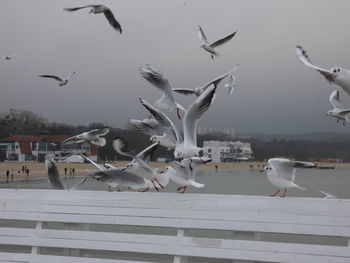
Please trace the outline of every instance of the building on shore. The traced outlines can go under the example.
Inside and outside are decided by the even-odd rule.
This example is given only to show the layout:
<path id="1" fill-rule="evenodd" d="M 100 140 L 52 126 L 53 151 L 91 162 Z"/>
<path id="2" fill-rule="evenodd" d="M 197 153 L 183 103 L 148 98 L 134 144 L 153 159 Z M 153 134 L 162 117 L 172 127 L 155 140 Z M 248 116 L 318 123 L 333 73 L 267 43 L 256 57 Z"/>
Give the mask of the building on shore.
<path id="1" fill-rule="evenodd" d="M 98 151 L 97 147 L 86 142 L 80 144 L 58 145 L 71 135 L 41 135 L 37 136 L 27 135 L 16 135 L 1 139 L 0 140 L 0 161 L 25 162 L 44 162 L 46 155 L 53 156 L 60 161 L 64 161 L 66 157 L 76 154 L 83 154 L 94 160 L 97 160 Z"/>
<path id="2" fill-rule="evenodd" d="M 230 162 L 249 161 L 253 159 L 253 154 L 250 143 L 238 141 L 204 141 L 203 148 L 203 156 L 210 158 L 215 162 Z"/>

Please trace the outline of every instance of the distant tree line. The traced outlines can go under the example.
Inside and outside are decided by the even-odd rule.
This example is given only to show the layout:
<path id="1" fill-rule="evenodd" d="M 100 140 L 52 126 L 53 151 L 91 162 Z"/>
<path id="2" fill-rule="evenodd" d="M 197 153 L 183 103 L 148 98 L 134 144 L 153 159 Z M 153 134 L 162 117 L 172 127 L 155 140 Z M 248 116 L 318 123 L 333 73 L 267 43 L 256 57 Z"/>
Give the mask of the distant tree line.
<path id="1" fill-rule="evenodd" d="M 254 159 L 258 161 L 265 161 L 269 158 L 274 157 L 281 156 L 293 158 L 300 160 L 306 160 L 310 158 L 342 158 L 346 163 L 350 161 L 350 139 L 330 140 L 317 141 L 305 140 L 289 140 L 283 139 L 259 140 L 252 138 L 246 138 L 241 141 L 250 142 L 253 152 Z M 94 122 L 87 125 L 78 125 L 76 126 L 62 123 L 50 122 L 45 118 L 30 111 L 17 109 L 11 109 L 8 111 L 0 114 L 0 138 L 3 138 L 14 135 L 50 135 L 63 134 L 74 135 L 94 129 L 103 127 L 105 123 Z M 121 137 L 127 141 L 131 152 L 137 153 L 149 145 L 150 145 L 149 138 L 127 127 L 125 128 L 111 128 L 111 130 L 105 137 L 107 141 L 107 145 L 100 149 L 99 156 L 100 160 L 121 160 L 128 159 L 123 156 L 117 155 L 113 148 L 112 141 L 117 137 Z M 208 135 L 198 135 L 198 146 L 202 147 L 203 141 L 212 140 L 232 140 L 232 138 L 227 137 L 222 133 L 216 133 Z M 170 160 L 173 156 L 172 151 L 168 150 L 163 147 L 159 147 L 152 158 L 164 157 Z"/>

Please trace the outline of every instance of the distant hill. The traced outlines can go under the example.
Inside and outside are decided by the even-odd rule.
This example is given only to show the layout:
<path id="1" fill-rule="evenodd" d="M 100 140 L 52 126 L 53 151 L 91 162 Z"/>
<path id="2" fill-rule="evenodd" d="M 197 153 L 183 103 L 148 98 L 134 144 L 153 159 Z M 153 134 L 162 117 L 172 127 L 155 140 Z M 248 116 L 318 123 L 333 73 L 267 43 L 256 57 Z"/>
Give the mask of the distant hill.
<path id="1" fill-rule="evenodd" d="M 246 133 L 238 134 L 238 137 L 248 137 L 256 139 L 265 141 L 274 139 L 281 140 L 279 139 L 290 140 L 297 140 L 295 141 L 301 140 L 322 141 L 331 141 L 346 140 L 350 140 L 350 131 L 349 129 L 349 133 L 329 132 L 311 132 L 299 134 L 275 134 L 253 133 Z"/>

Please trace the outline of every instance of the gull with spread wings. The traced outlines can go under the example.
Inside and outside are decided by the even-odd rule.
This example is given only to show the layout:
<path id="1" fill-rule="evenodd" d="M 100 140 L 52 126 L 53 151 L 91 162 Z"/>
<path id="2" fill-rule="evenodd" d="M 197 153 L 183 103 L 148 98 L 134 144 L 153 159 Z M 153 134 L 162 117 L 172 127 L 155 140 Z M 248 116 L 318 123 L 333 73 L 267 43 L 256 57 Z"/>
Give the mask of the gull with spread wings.
<path id="1" fill-rule="evenodd" d="M 182 119 L 184 134 L 183 138 L 179 130 L 175 125 L 163 112 L 152 105 L 143 99 L 139 99 L 141 103 L 160 124 L 168 128 L 169 130 L 176 139 L 176 146 L 174 152 L 175 158 L 190 158 L 194 156 L 199 156 L 199 152 L 203 149 L 198 147 L 197 146 L 197 129 L 199 121 L 212 103 L 215 97 L 216 86 L 210 87 L 192 103 L 186 111 L 183 120 Z"/>
<path id="2" fill-rule="evenodd" d="M 338 123 L 340 119 L 341 120 L 343 121 L 343 125 L 345 125 L 345 122 L 350 122 L 348 116 L 346 115 L 350 113 L 350 109 L 346 109 L 341 105 L 340 100 L 340 95 L 338 90 L 334 90 L 331 94 L 329 98 L 329 100 L 333 107 L 333 109 L 328 111 L 325 115 L 330 116 L 336 118 Z"/>
<path id="3" fill-rule="evenodd" d="M 214 59 L 214 56 L 218 56 L 219 54 L 213 49 L 216 47 L 220 46 L 224 44 L 233 38 L 237 32 L 238 31 L 236 31 L 229 35 L 214 42 L 210 44 L 209 43 L 205 34 L 204 33 L 204 32 L 200 26 L 198 26 L 198 35 L 202 42 L 201 47 L 203 49 L 211 54 L 211 58 Z"/>
<path id="4" fill-rule="evenodd" d="M 94 14 L 98 14 L 103 13 L 111 26 L 120 33 L 122 33 L 122 29 L 120 24 L 116 19 L 110 8 L 104 5 L 88 5 L 84 6 L 71 8 L 66 8 L 62 9 L 65 11 L 72 12 L 82 9 L 87 8 L 91 8 L 89 14 L 93 13 Z"/>
<path id="5" fill-rule="evenodd" d="M 316 70 L 324 76 L 330 83 L 334 83 L 338 85 L 340 87 L 349 95 L 350 95 L 350 70 L 346 69 L 336 66 L 331 68 L 330 70 L 324 69 L 313 64 L 308 56 L 306 52 L 301 46 L 297 46 L 296 49 L 296 55 L 300 62 L 307 66 Z"/>

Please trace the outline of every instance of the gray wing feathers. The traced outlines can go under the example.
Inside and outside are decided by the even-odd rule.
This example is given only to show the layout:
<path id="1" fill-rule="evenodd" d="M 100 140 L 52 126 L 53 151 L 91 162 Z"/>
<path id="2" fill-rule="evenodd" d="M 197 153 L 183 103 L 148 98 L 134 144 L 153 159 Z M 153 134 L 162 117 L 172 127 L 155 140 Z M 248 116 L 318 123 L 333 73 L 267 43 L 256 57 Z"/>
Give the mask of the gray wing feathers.
<path id="1" fill-rule="evenodd" d="M 223 44 L 227 42 L 233 38 L 233 36 L 238 32 L 236 31 L 231 34 L 223 38 L 218 40 L 215 42 L 209 45 L 213 48 L 214 48 Z"/>

